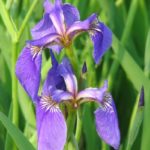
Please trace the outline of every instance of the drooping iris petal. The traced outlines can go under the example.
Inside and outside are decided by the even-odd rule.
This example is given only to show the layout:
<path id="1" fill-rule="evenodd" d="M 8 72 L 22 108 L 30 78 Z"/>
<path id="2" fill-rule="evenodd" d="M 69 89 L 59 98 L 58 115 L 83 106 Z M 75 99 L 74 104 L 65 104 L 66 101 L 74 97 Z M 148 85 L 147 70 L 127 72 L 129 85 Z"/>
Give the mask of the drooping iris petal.
<path id="1" fill-rule="evenodd" d="M 92 100 L 99 102 L 102 102 L 104 94 L 107 90 L 107 81 L 105 81 L 104 86 L 101 88 L 88 88 L 84 90 L 79 92 L 77 96 L 77 100 L 83 99 L 87 100 L 85 99 Z"/>
<path id="2" fill-rule="evenodd" d="M 58 1 L 55 1 L 55 5 L 53 9 L 50 13 L 49 15 L 52 22 L 58 34 L 63 35 L 65 32 L 65 28 L 64 17 L 62 8 L 62 4 L 60 0 L 56 0 Z"/>
<path id="3" fill-rule="evenodd" d="M 73 73 L 71 66 L 68 60 L 69 59 L 63 59 L 62 63 L 60 64 L 58 69 L 60 74 L 64 78 L 66 85 L 67 90 L 75 96 L 77 93 L 77 89 L 78 91 L 77 86 L 77 80 L 74 74 Z"/>
<path id="4" fill-rule="evenodd" d="M 50 18 L 48 13 L 44 14 L 44 16 L 42 20 L 40 20 L 40 22 L 34 26 L 32 30 L 31 31 L 32 36 L 34 40 L 37 39 L 39 39 L 51 33 L 56 33 L 56 31 Z"/>
<path id="5" fill-rule="evenodd" d="M 66 27 L 67 29 L 75 22 L 80 20 L 80 16 L 78 11 L 77 8 L 69 4 L 64 4 L 62 7 L 63 12 L 65 20 Z"/>
<path id="6" fill-rule="evenodd" d="M 37 57 L 33 59 L 30 48 L 24 47 L 17 61 L 16 66 L 16 73 L 17 77 L 19 80 L 22 86 L 23 86 L 25 90 L 32 99 L 32 100 L 36 100 L 37 98 L 38 91 L 40 82 L 41 74 L 40 75 L 41 67 L 41 55 L 37 55 Z"/>
<path id="7" fill-rule="evenodd" d="M 37 127 L 38 139 L 38 150 L 63 150 L 66 141 L 67 133 L 67 129 L 64 117 L 61 111 L 58 107 L 53 106 L 50 110 L 46 110 L 40 105 L 40 101 L 39 103 L 36 107 Z"/>
<path id="8" fill-rule="evenodd" d="M 71 38 L 76 35 L 76 34 L 81 32 L 90 30 L 91 26 L 92 26 L 93 22 L 97 20 L 97 18 L 96 14 L 93 14 L 85 20 L 83 21 L 79 21 L 73 22 L 75 23 L 71 25 L 73 26 L 69 26 L 71 27 L 67 30 L 67 34 L 70 35 Z"/>
<path id="9" fill-rule="evenodd" d="M 92 33 L 91 31 L 92 35 L 91 33 L 91 38 L 93 42 L 94 48 L 93 56 L 96 63 L 98 64 L 101 58 L 106 51 L 111 46 L 112 40 L 112 33 L 110 29 L 102 23 L 99 23 L 97 27 L 95 27 L 95 32 L 94 29 Z"/>
<path id="10" fill-rule="evenodd" d="M 96 130 L 97 130 L 98 135 L 108 144 L 112 146 L 114 149 L 118 149 L 120 144 L 120 133 L 118 124 L 118 120 L 116 110 L 115 105 L 112 99 L 111 100 L 104 102 L 102 106 L 95 111 Z"/>

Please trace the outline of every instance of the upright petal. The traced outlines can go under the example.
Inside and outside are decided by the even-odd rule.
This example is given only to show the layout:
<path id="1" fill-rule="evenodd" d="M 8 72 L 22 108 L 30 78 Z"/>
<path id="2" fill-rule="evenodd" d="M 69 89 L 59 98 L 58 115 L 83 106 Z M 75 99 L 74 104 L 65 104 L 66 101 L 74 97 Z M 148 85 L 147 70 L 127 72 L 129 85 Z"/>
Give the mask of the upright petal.
<path id="1" fill-rule="evenodd" d="M 26 47 L 24 47 L 17 61 L 16 66 L 16 73 L 17 77 L 19 80 L 22 86 L 23 86 L 25 90 L 32 99 L 35 100 L 37 99 L 38 92 L 40 81 L 41 75 L 40 70 L 41 72 L 41 55 L 37 55 L 37 56 L 34 60 L 30 49 Z"/>
<path id="2" fill-rule="evenodd" d="M 78 11 L 77 8 L 69 4 L 64 4 L 62 7 L 63 12 L 65 20 L 65 22 L 67 29 L 75 22 L 80 20 L 80 16 Z"/>
<path id="3" fill-rule="evenodd" d="M 43 19 L 39 21 L 39 23 L 35 25 L 31 31 L 32 36 L 34 40 L 37 39 L 39 39 L 51 33 L 55 33 L 56 31 L 53 25 L 48 13 L 45 13 Z"/>
<path id="4" fill-rule="evenodd" d="M 98 134 L 107 144 L 111 145 L 114 149 L 118 149 L 120 144 L 120 133 L 118 123 L 117 113 L 116 110 L 115 105 L 111 96 L 109 93 L 106 93 L 105 101 L 104 99 L 101 106 L 101 107 L 96 110 L 95 113 L 96 129 Z"/>
<path id="5" fill-rule="evenodd" d="M 54 6 L 49 0 L 45 0 L 43 5 L 45 13 L 50 13 Z"/>
<path id="6" fill-rule="evenodd" d="M 40 105 L 40 101 L 38 105 L 37 103 L 36 110 L 37 125 L 38 137 L 38 150 L 63 150 L 66 141 L 67 133 L 67 129 L 64 117 L 61 111 L 58 107 L 53 106 L 50 110 L 46 110 Z"/>
<path id="7" fill-rule="evenodd" d="M 78 88 L 77 90 L 77 81 L 76 77 L 73 73 L 70 63 L 68 60 L 69 59 L 63 59 L 62 63 L 60 64 L 58 69 L 61 76 L 64 78 L 67 90 L 75 96 L 76 96 L 77 92 Z"/>
<path id="8" fill-rule="evenodd" d="M 102 23 L 99 23 L 98 26 L 93 29 L 94 30 L 90 32 L 91 34 L 91 38 L 93 42 L 94 46 L 94 51 L 93 56 L 96 63 L 98 64 L 101 58 L 106 51 L 111 46 L 112 42 L 112 33 L 110 29 Z"/>
<path id="9" fill-rule="evenodd" d="M 62 4 L 60 0 L 56 0 L 55 5 L 55 6 L 52 11 L 51 11 L 49 15 L 54 26 L 57 32 L 57 33 L 61 35 L 65 33 L 65 29 L 64 18 L 62 7 Z"/>

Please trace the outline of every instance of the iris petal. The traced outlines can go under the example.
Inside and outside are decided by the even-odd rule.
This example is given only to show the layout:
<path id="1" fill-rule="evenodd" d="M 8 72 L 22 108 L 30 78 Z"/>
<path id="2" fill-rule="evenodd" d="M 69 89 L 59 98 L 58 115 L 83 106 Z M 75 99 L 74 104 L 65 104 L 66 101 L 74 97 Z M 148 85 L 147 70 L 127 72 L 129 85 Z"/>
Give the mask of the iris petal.
<path id="1" fill-rule="evenodd" d="M 49 15 L 54 26 L 58 34 L 63 35 L 61 34 L 65 33 L 65 29 L 64 18 L 62 7 L 62 4 L 60 0 L 58 0 L 55 2 L 55 6 L 52 11 L 51 11 Z"/>
<path id="2" fill-rule="evenodd" d="M 49 71 L 47 75 L 47 77 L 44 83 L 43 89 L 42 91 L 42 95 L 44 95 L 51 96 L 54 90 L 58 89 L 57 88 L 61 90 L 65 90 L 66 89 L 65 84 L 65 83 L 62 76 L 59 75 L 58 70 L 58 65 L 59 65 L 52 51 L 50 50 L 51 59 L 52 63 L 52 67 Z"/>
<path id="3" fill-rule="evenodd" d="M 83 21 L 79 21 L 73 22 L 75 23 L 71 25 L 73 26 L 69 26 L 71 27 L 67 30 L 67 34 L 70 35 L 71 38 L 76 35 L 76 34 L 81 32 L 90 30 L 91 26 L 93 23 L 93 22 L 97 20 L 97 15 L 96 14 L 92 14 L 90 17 Z"/>
<path id="4" fill-rule="evenodd" d="M 77 100 L 85 99 L 86 101 L 86 99 L 91 100 L 97 101 L 98 102 L 102 102 L 104 94 L 107 90 L 107 81 L 105 81 L 105 83 L 103 87 L 101 88 L 88 88 L 79 92 L 77 96 Z"/>
<path id="5" fill-rule="evenodd" d="M 96 63 L 98 64 L 101 58 L 106 51 L 111 46 L 112 40 L 112 33 L 110 29 L 102 23 L 99 23 L 97 27 L 95 27 L 95 32 L 94 29 L 92 33 L 91 31 L 92 35 L 91 33 L 91 38 L 93 42 L 94 47 L 94 51 L 93 56 Z"/>
<path id="6" fill-rule="evenodd" d="M 104 102 L 104 106 L 102 106 L 95 111 L 96 130 L 97 130 L 98 135 L 108 144 L 112 146 L 114 149 L 118 149 L 120 144 L 120 133 L 118 124 L 118 120 L 116 110 L 115 105 L 112 99 L 110 99 L 112 100 L 108 102 Z"/>
<path id="7" fill-rule="evenodd" d="M 55 33 L 51 33 L 51 34 L 45 36 L 41 38 L 40 39 L 27 41 L 27 43 L 31 45 L 32 46 L 47 47 L 54 44 L 56 39 L 60 36 L 59 35 Z"/>
<path id="8" fill-rule="evenodd" d="M 38 138 L 38 150 L 63 150 L 66 141 L 67 133 L 67 129 L 64 117 L 62 113 L 59 108 L 54 108 L 55 106 L 49 110 L 46 111 L 46 110 L 41 107 L 40 102 L 36 107 L 37 124 Z"/>
<path id="9" fill-rule="evenodd" d="M 73 73 L 71 66 L 68 60 L 69 59 L 63 59 L 62 63 L 60 64 L 58 69 L 60 74 L 64 78 L 67 90 L 75 96 L 77 93 L 77 89 L 78 91 L 77 86 L 77 80 L 74 74 Z"/>
<path id="10" fill-rule="evenodd" d="M 62 90 L 54 90 L 56 91 L 52 92 L 52 99 L 57 102 L 59 103 L 59 102 L 63 101 L 72 100 L 73 99 L 73 95 L 69 92 L 66 92 Z"/>
<path id="11" fill-rule="evenodd" d="M 63 12 L 64 16 L 67 29 L 75 22 L 80 20 L 80 16 L 78 11 L 77 8 L 69 4 L 64 4 L 62 7 Z"/>
<path id="12" fill-rule="evenodd" d="M 45 0 L 44 3 L 44 7 L 45 13 L 50 13 L 50 12 L 53 8 L 54 7 L 52 3 L 48 0 Z"/>
<path id="13" fill-rule="evenodd" d="M 53 25 L 48 13 L 44 14 L 44 15 L 43 19 L 39 21 L 39 23 L 35 25 L 31 31 L 31 32 L 33 39 L 39 39 L 51 33 L 55 33 L 56 31 Z"/>
<path id="14" fill-rule="evenodd" d="M 16 66 L 16 74 L 21 84 L 24 88 L 28 94 L 32 99 L 32 100 L 36 100 L 37 98 L 38 91 L 40 82 L 41 74 L 40 75 L 41 67 L 41 55 L 37 55 L 37 56 L 34 60 L 30 49 L 26 47 L 24 47 L 17 61 Z"/>

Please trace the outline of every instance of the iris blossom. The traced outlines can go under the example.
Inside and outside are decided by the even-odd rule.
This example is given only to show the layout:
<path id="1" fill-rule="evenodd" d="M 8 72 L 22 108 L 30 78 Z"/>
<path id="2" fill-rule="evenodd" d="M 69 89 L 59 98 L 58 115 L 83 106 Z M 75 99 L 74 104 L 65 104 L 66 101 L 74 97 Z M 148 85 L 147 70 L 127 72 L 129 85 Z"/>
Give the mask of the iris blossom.
<path id="1" fill-rule="evenodd" d="M 47 0 L 45 0 L 44 5 L 44 13 L 43 18 L 31 31 L 33 39 L 34 40 L 28 41 L 26 46 L 30 49 L 33 56 L 34 57 L 38 54 L 40 54 L 44 48 L 50 48 L 54 51 L 58 53 L 60 52 L 63 47 L 70 47 L 74 38 L 79 34 L 83 32 L 88 32 L 90 36 L 94 46 L 94 49 L 93 56 L 96 63 L 99 63 L 100 59 L 107 49 L 111 46 L 112 40 L 112 34 L 109 28 L 99 21 L 96 14 L 92 14 L 90 17 L 83 21 L 80 21 L 80 16 L 78 11 L 77 8 L 67 3 L 63 4 L 61 0 L 56 0 L 54 4 L 51 3 Z"/>
<path id="2" fill-rule="evenodd" d="M 40 80 L 41 63 L 42 59 L 41 52 L 46 48 L 50 48 L 54 51 L 59 53 L 62 48 L 69 46 L 72 42 L 73 38 L 79 34 L 79 33 L 87 31 L 90 35 L 94 45 L 94 51 L 93 56 L 96 63 L 98 63 L 100 59 L 105 52 L 110 46 L 112 41 L 112 35 L 110 29 L 103 24 L 103 23 L 98 21 L 96 14 L 92 14 L 90 17 L 83 21 L 80 21 L 80 16 L 78 10 L 73 6 L 69 4 L 63 4 L 61 0 L 56 0 L 54 5 L 47 0 L 45 0 L 44 5 L 45 13 L 44 11 L 43 19 L 33 28 L 31 32 L 32 34 L 33 40 L 27 42 L 26 46 L 23 49 L 18 59 L 17 64 L 18 76 L 19 80 L 22 84 L 26 91 L 31 97 L 32 99 L 36 99 L 37 88 L 39 84 Z"/>
<path id="3" fill-rule="evenodd" d="M 52 67 L 49 71 L 46 79 L 44 84 L 41 96 L 37 96 L 39 85 L 36 86 L 31 83 L 30 82 L 30 78 L 27 77 L 24 79 L 29 80 L 28 82 L 21 82 L 22 85 L 27 84 L 26 87 L 29 87 L 30 91 L 28 93 L 31 98 L 34 93 L 37 93 L 33 100 L 36 105 L 37 126 L 38 138 L 38 150 L 62 150 L 65 144 L 67 135 L 67 129 L 64 116 L 59 107 L 60 103 L 70 104 L 74 108 L 78 108 L 81 103 L 88 102 L 97 102 L 100 106 L 95 112 L 96 129 L 99 136 L 107 143 L 116 149 L 119 147 L 120 139 L 120 135 L 116 110 L 115 105 L 113 99 L 111 95 L 107 90 L 107 81 L 102 88 L 88 88 L 79 92 L 78 91 L 77 79 L 73 72 L 70 64 L 68 59 L 63 59 L 62 63 L 59 65 L 51 51 Z M 20 74 L 18 69 L 16 69 L 16 73 L 19 79 Z M 27 66 L 30 68 L 28 64 L 30 62 L 26 62 Z M 39 67 L 35 68 L 38 70 Z M 35 88 L 30 88 L 33 86 Z M 38 65 L 38 59 L 37 62 Z"/>

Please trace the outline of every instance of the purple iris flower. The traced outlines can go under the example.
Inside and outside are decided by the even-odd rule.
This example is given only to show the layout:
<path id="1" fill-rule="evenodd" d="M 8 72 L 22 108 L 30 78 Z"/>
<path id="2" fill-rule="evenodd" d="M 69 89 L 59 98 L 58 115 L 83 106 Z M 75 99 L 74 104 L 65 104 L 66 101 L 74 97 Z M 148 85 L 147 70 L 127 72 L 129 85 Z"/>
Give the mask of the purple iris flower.
<path id="1" fill-rule="evenodd" d="M 111 95 L 107 90 L 107 81 L 102 88 L 88 88 L 79 92 L 78 91 L 77 79 L 73 72 L 70 64 L 68 59 L 63 59 L 62 63 L 58 64 L 51 50 L 52 67 L 49 71 L 46 79 L 44 84 L 41 96 L 38 96 L 39 82 L 35 84 L 30 78 L 30 73 L 35 73 L 36 74 L 32 74 L 34 81 L 38 80 L 37 79 L 36 72 L 40 69 L 40 61 L 38 56 L 35 61 L 35 67 L 30 61 L 24 62 L 19 62 L 16 68 L 16 74 L 22 85 L 28 93 L 33 100 L 36 105 L 37 128 L 38 136 L 38 150 L 62 150 L 65 144 L 67 135 L 67 129 L 65 119 L 59 107 L 59 103 L 71 104 L 73 108 L 77 108 L 81 103 L 88 102 L 95 102 L 101 105 L 95 112 L 96 129 L 99 136 L 107 143 L 116 149 L 118 149 L 120 142 L 120 133 L 118 125 L 117 113 L 113 99 Z M 21 68 L 24 72 L 24 64 L 29 70 L 29 74 L 20 74 Z M 23 50 L 28 52 L 26 52 L 27 57 L 31 56 L 28 50 Z"/>
<path id="2" fill-rule="evenodd" d="M 47 0 L 45 0 L 44 5 L 44 13 L 43 18 L 31 31 L 33 39 L 34 40 L 28 41 L 27 42 L 27 47 L 32 50 L 31 51 L 34 58 L 38 53 L 40 53 L 45 48 L 50 48 L 54 51 L 58 53 L 60 52 L 63 47 L 70 47 L 74 38 L 79 34 L 83 32 L 88 32 L 92 40 L 94 47 L 94 49 L 93 56 L 96 63 L 99 63 L 100 59 L 106 51 L 111 45 L 112 41 L 112 33 L 110 29 L 101 22 L 100 21 L 99 22 L 96 14 L 92 14 L 90 17 L 83 21 L 80 21 L 80 16 L 78 10 L 73 6 L 67 3 L 63 4 L 61 0 L 55 0 L 55 3 L 53 4 Z"/>

